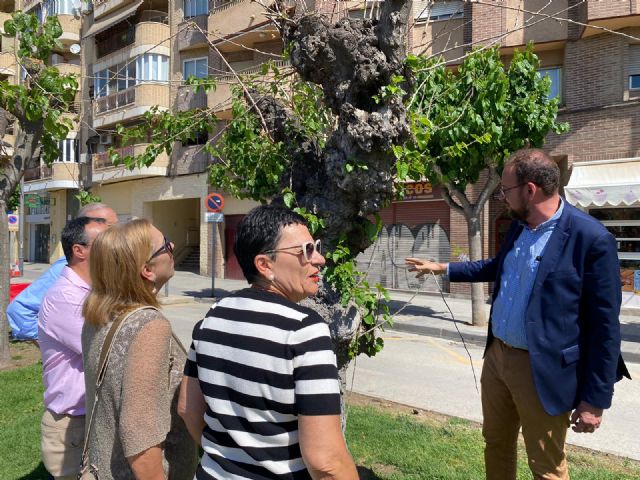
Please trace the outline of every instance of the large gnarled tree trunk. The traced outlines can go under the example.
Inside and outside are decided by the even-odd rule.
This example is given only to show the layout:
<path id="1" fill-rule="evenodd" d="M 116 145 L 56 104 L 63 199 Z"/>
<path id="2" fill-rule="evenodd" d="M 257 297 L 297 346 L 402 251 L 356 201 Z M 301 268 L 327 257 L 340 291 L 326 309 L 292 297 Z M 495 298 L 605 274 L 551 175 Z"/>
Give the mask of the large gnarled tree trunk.
<path id="1" fill-rule="evenodd" d="M 406 0 L 386 0 L 381 7 L 380 21 L 343 19 L 332 25 L 322 14 L 308 14 L 295 19 L 277 21 L 285 43 L 290 49 L 290 62 L 302 79 L 319 85 L 323 89 L 325 102 L 338 120 L 323 149 L 297 130 L 294 118 L 283 103 L 270 96 L 259 96 L 253 91 L 250 103 L 257 107 L 273 140 L 284 142 L 293 167 L 282 176 L 282 188 L 289 187 L 295 192 L 298 205 L 320 215 L 326 221 L 324 240 L 328 247 L 335 246 L 343 234 L 347 239 L 347 246 L 354 255 L 366 249 L 371 243 L 363 228 L 368 218 L 390 203 L 394 195 L 395 158 L 390 150 L 393 145 L 401 144 L 409 138 L 410 128 L 403 100 L 395 96 L 377 103 L 372 98 L 380 94 L 381 88 L 391 83 L 394 75 L 409 76 L 403 62 L 406 56 L 406 37 L 411 4 Z M 339 367 L 344 373 L 349 361 L 347 349 L 361 322 L 355 308 L 342 309 L 339 296 L 324 285 L 319 296 L 311 300 L 329 323 L 337 352 Z"/>

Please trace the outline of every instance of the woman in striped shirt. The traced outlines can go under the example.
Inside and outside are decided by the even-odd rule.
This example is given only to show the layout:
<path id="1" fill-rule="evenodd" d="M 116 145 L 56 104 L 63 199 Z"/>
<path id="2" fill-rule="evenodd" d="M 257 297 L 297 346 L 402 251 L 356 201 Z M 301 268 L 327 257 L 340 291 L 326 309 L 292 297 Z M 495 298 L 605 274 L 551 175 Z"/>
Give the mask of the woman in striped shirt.
<path id="1" fill-rule="evenodd" d="M 282 207 L 266 205 L 253 209 L 239 225 L 234 245 L 234 250 L 244 274 L 251 286 L 219 301 L 195 327 L 180 393 L 179 411 L 194 439 L 202 445 L 204 452 L 195 479 L 294 479 L 321 478 L 358 479 L 355 466 L 346 447 L 340 425 L 340 391 L 335 360 L 327 325 L 317 313 L 297 304 L 301 299 L 317 294 L 321 268 L 326 263 L 320 251 L 320 242 L 311 237 L 304 218 Z"/>

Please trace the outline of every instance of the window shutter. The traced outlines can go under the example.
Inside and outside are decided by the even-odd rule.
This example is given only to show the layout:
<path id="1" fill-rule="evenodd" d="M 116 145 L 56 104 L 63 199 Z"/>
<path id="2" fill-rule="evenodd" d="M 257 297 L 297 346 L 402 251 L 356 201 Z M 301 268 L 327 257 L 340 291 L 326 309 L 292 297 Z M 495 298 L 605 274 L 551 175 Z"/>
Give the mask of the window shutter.
<path id="1" fill-rule="evenodd" d="M 640 74 L 640 44 L 630 44 L 628 47 L 628 69 L 629 75 L 636 75 Z"/>
<path id="2" fill-rule="evenodd" d="M 443 1 L 431 0 L 418 0 L 413 2 L 414 14 L 414 18 L 423 20 L 432 19 L 437 19 L 442 16 L 445 18 L 457 14 L 462 14 L 464 9 L 464 2 L 461 0 L 447 0 Z"/>

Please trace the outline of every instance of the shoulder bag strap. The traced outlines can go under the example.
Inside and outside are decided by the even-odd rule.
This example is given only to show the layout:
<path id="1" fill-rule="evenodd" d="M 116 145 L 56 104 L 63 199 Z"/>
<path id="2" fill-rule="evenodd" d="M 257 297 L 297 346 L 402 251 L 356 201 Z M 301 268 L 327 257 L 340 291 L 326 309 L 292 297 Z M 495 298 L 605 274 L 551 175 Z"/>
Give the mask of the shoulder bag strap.
<path id="1" fill-rule="evenodd" d="M 88 442 L 91 431 L 92 423 L 99 397 L 98 395 L 105 373 L 114 338 L 115 337 L 124 321 L 135 313 L 145 309 L 152 309 L 157 310 L 155 307 L 145 306 L 133 310 L 125 315 L 121 316 L 114 320 L 105 338 L 100 354 L 96 379 L 96 385 L 93 405 L 85 435 L 82 458 L 82 468 L 86 467 L 88 460 Z"/>

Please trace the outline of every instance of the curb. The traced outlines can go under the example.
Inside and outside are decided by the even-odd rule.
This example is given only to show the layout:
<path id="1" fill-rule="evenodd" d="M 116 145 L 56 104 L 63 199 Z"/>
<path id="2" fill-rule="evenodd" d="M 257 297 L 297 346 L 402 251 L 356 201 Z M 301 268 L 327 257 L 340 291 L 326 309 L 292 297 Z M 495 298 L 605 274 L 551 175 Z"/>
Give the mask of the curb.
<path id="1" fill-rule="evenodd" d="M 196 303 L 193 297 L 188 296 L 172 295 L 169 296 L 158 296 L 158 300 L 161 305 L 174 305 L 185 304 Z"/>
<path id="2" fill-rule="evenodd" d="M 393 326 L 388 328 L 387 331 L 395 331 L 439 338 L 454 341 L 461 341 L 461 335 L 465 343 L 484 347 L 486 343 L 486 335 L 471 333 L 459 333 L 454 330 L 445 329 L 433 327 L 409 324 L 403 324 L 396 321 Z M 635 363 L 640 363 L 640 352 L 635 352 L 622 350 L 623 357 L 626 362 Z M 633 336 L 632 338 L 623 338 L 624 341 L 640 342 L 640 337 Z"/>

